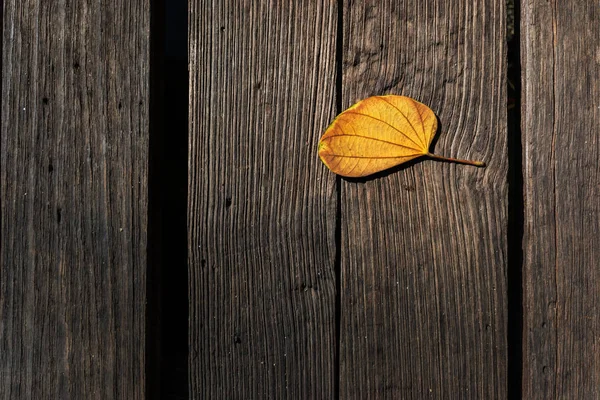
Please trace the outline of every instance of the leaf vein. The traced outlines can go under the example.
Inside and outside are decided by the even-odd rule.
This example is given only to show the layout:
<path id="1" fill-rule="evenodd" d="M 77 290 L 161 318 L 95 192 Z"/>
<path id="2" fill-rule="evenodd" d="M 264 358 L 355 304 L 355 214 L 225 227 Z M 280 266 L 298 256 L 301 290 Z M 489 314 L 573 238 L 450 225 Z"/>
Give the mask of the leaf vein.
<path id="1" fill-rule="evenodd" d="M 416 129 L 408 118 L 406 114 L 405 114 L 397 107 L 392 103 L 388 101 L 383 97 L 377 97 L 382 100 L 398 111 L 405 119 L 411 127 L 416 136 L 420 138 L 419 134 Z M 417 144 L 417 143 L 413 141 L 413 143 Z M 421 144 L 424 146 L 425 146 L 425 144 Z"/>
<path id="2" fill-rule="evenodd" d="M 423 146 L 417 143 L 409 136 L 405 133 L 401 131 L 397 128 L 385 121 L 381 119 L 368 114 L 361 113 L 354 111 L 347 111 L 343 113 L 346 114 L 353 114 L 362 116 L 374 119 L 387 125 L 393 129 L 398 132 L 412 142 L 417 146 L 421 147 Z M 418 137 L 418 135 L 415 130 L 416 135 L 417 134 Z"/>
<path id="3" fill-rule="evenodd" d="M 413 100 L 412 102 L 413 106 L 414 107 L 416 112 L 419 116 L 419 118 L 421 122 L 422 131 L 425 142 L 427 142 L 427 136 L 425 132 L 424 121 L 420 111 L 419 110 L 417 103 Z"/>
<path id="4" fill-rule="evenodd" d="M 364 156 L 350 155 L 346 155 L 328 154 L 327 157 L 349 158 L 364 159 L 390 159 L 407 158 L 417 156 L 422 156 L 425 154 L 416 153 L 415 154 L 399 156 Z"/>
<path id="5" fill-rule="evenodd" d="M 346 136 L 351 137 L 355 137 L 367 139 L 384 143 L 389 144 L 400 147 L 412 150 L 422 150 L 420 149 L 416 149 L 411 147 L 396 143 L 381 139 L 363 135 L 353 134 L 348 134 L 344 133 L 344 134 L 335 135 L 331 135 L 326 137 L 321 140 L 323 141 L 331 138 L 338 137 L 342 137 Z M 414 144 L 418 146 L 416 143 Z"/>

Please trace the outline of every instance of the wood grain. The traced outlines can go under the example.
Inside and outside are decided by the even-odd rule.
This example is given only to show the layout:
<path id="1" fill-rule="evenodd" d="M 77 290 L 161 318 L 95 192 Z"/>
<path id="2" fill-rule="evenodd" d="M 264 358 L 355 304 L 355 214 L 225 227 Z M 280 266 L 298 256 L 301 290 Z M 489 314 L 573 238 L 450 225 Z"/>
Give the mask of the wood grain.
<path id="1" fill-rule="evenodd" d="M 336 2 L 223 1 L 210 4 L 197 0 L 190 2 L 190 160 L 189 197 L 190 341 L 190 395 L 194 399 L 333 398 L 335 375 L 335 230 L 336 210 L 335 179 L 317 159 L 318 138 L 335 115 Z"/>
<path id="2" fill-rule="evenodd" d="M 5 0 L 4 5 L 3 33 L 1 190 L 0 313 L 0 399 L 144 399 L 144 363 L 148 124 L 149 17 L 148 1 L 118 1 L 107 4 L 92 1 L 50 2 L 34 0 Z"/>
<path id="3" fill-rule="evenodd" d="M 598 162 L 600 151 L 600 96 L 600 11 L 595 0 L 562 2 L 533 0 L 522 5 L 521 40 L 523 70 L 522 91 L 522 116 L 525 207 L 524 238 L 524 362 L 523 399 L 561 398 L 588 399 L 600 397 L 600 352 L 598 348 L 600 281 L 598 262 L 600 255 L 600 202 L 600 168 Z"/>
<path id="4" fill-rule="evenodd" d="M 343 35 L 344 44 L 342 93 L 343 109 L 370 95 L 393 93 L 407 95 L 430 106 L 441 121 L 435 154 L 485 161 L 489 166 L 484 169 L 427 160 L 363 181 L 341 180 L 341 346 L 340 399 L 384 398 L 414 399 L 431 398 L 505 398 L 507 389 L 506 308 L 507 196 L 505 3 L 499 0 L 344 2 Z"/>

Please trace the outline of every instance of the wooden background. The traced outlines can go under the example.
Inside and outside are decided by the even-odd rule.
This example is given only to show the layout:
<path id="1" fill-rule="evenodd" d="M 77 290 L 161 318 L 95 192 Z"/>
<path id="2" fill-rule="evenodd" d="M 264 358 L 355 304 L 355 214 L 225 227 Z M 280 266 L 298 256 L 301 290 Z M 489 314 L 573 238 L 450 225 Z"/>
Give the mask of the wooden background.
<path id="1" fill-rule="evenodd" d="M 5 0 L 3 12 L 1 179 L 0 321 L 0 399 L 145 399 L 145 330 L 146 276 L 149 103 L 149 1 L 116 0 L 109 8 L 95 1 L 78 1 L 67 4 L 34 0 Z"/>
<path id="2" fill-rule="evenodd" d="M 598 398 L 600 394 L 600 314 L 598 307 L 600 296 L 600 204 L 598 200 L 600 193 L 600 96 L 600 7 L 593 1 L 559 3 L 539 1 L 529 1 L 523 8 L 522 20 L 523 105 L 522 112 L 525 209 L 524 250 L 524 331 L 523 398 L 531 399 L 562 398 Z"/>
<path id="3" fill-rule="evenodd" d="M 305 1 L 189 1 L 188 51 L 189 81 L 178 90 L 169 89 L 171 68 L 161 63 L 161 1 L 140 0 L 110 4 L 5 0 L 3 6 L 0 205 L 0 399 L 284 398 L 543 399 L 600 397 L 598 285 L 600 109 L 600 10 L 593 0 L 557 2 L 530 0 L 517 3 L 515 40 L 507 45 L 507 6 L 503 0 Z M 408 95 L 431 106 L 441 122 L 434 146 L 437 154 L 486 161 L 486 169 L 423 160 L 365 179 L 340 179 L 317 159 L 316 142 L 335 115 L 361 98 L 388 93 Z M 517 91 L 522 80 L 522 92 L 514 109 L 508 108 L 507 87 Z M 506 54 L 516 54 L 521 53 L 509 71 Z M 181 109 L 189 104 L 189 131 Z M 521 117 L 521 131 L 508 123 Z M 188 358 L 180 356 L 186 339 Z"/>
<path id="4" fill-rule="evenodd" d="M 335 115 L 336 34 L 337 14 L 334 2 L 275 3 L 230 0 L 208 7 L 204 1 L 191 2 L 190 12 L 190 158 L 189 203 L 190 336 L 190 390 L 193 398 L 244 398 L 250 393 L 259 398 L 330 398 L 334 394 L 336 351 L 335 266 L 336 178 L 321 165 L 316 156 L 316 143 L 320 133 Z"/>

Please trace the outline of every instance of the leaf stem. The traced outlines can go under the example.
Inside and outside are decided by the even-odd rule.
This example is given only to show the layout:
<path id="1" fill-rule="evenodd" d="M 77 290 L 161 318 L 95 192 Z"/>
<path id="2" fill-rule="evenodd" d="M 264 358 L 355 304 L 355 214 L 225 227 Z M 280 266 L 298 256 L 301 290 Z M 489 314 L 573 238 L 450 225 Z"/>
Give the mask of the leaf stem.
<path id="1" fill-rule="evenodd" d="M 485 162 L 477 161 L 473 161 L 461 159 L 452 158 L 440 156 L 434 154 L 428 153 L 427 156 L 433 159 L 451 162 L 463 164 L 470 165 L 478 167 L 484 167 L 486 166 Z"/>

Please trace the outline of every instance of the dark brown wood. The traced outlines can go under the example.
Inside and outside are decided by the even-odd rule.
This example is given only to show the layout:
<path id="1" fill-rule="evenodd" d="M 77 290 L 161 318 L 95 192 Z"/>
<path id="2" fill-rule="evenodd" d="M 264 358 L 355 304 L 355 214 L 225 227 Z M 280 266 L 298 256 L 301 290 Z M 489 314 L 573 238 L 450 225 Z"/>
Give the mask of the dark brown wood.
<path id="1" fill-rule="evenodd" d="M 231 0 L 213 3 L 190 1 L 190 160 L 189 197 L 190 337 L 190 396 L 196 399 L 333 398 L 335 375 L 335 228 L 336 212 L 335 179 L 317 158 L 317 141 L 335 114 L 336 5 L 332 1 L 268 2 Z"/>
<path id="2" fill-rule="evenodd" d="M 501 0 L 412 1 L 344 2 L 343 109 L 370 95 L 391 93 L 407 95 L 427 104 L 435 111 L 441 121 L 435 152 L 441 155 L 485 161 L 489 166 L 485 169 L 427 160 L 363 181 L 343 180 L 341 196 L 341 399 L 385 398 L 413 399 L 432 398 L 505 398 L 507 389 L 506 309 L 507 197 L 505 1 Z"/>
<path id="3" fill-rule="evenodd" d="M 0 399 L 141 399 L 145 398 L 144 379 L 145 296 L 148 138 L 149 2 L 118 0 L 109 4 L 92 1 L 59 2 L 31 0 L 5 0 L 4 4 L 3 43 L 1 155 L 0 350 Z"/>
<path id="4" fill-rule="evenodd" d="M 600 170 L 598 159 L 600 152 L 600 12 L 597 2 L 592 0 L 563 2 L 534 0 L 522 4 L 521 43 L 523 70 L 522 115 L 525 210 L 524 237 L 524 360 L 523 399 L 565 398 L 587 399 L 600 398 L 600 352 L 598 348 L 600 277 L 599 261 L 600 257 Z"/>

